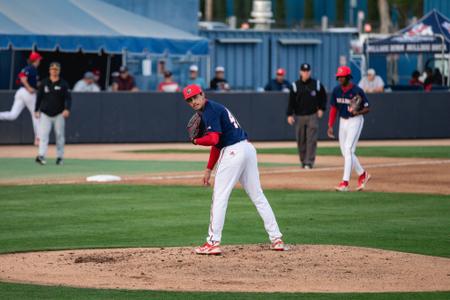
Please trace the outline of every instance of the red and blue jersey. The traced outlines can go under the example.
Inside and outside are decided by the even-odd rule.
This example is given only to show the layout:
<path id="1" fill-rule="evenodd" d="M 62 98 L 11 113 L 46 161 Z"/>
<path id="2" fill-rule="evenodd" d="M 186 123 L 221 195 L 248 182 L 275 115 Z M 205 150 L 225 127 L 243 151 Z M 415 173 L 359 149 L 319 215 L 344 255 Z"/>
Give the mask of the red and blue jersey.
<path id="1" fill-rule="evenodd" d="M 247 134 L 241 127 L 237 120 L 227 108 L 221 104 L 207 99 L 204 108 L 201 114 L 202 122 L 206 133 L 213 132 L 219 133 L 220 135 L 219 143 L 215 146 L 220 149 L 221 149 L 247 139 Z"/>
<path id="2" fill-rule="evenodd" d="M 362 89 L 356 85 L 351 84 L 346 87 L 336 86 L 333 90 L 330 101 L 330 105 L 336 107 L 339 113 L 340 117 L 347 119 L 354 116 L 348 110 L 351 99 L 355 96 L 359 94 L 362 98 L 362 107 L 369 107 L 369 103 L 366 95 Z"/>
<path id="3" fill-rule="evenodd" d="M 37 70 L 33 65 L 29 65 L 24 68 L 21 71 L 18 75 L 19 79 L 21 78 L 26 77 L 27 79 L 28 84 L 32 87 L 36 89 L 37 88 L 38 76 Z M 23 86 L 23 85 L 20 80 L 18 80 L 18 83 L 21 85 L 19 86 Z"/>

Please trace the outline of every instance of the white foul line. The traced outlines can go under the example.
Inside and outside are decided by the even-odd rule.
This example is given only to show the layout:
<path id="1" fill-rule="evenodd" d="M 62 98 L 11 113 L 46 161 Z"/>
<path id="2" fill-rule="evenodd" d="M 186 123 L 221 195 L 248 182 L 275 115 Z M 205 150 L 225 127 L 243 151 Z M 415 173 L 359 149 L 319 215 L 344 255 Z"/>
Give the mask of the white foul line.
<path id="1" fill-rule="evenodd" d="M 450 160 L 433 160 L 431 161 L 409 162 L 390 163 L 376 164 L 371 164 L 365 166 L 368 168 L 375 168 L 398 167 L 410 166 L 427 165 L 450 164 Z M 272 174 L 295 173 L 307 173 L 311 172 L 332 171 L 341 170 L 344 168 L 341 166 L 337 167 L 329 167 L 319 168 L 304 170 L 299 167 L 294 169 L 286 169 L 266 170 L 259 173 L 261 174 Z M 153 180 L 160 180 L 183 179 L 193 179 L 202 178 L 204 175 L 196 174 L 192 174 L 188 175 L 172 175 L 162 176 L 139 177 L 140 179 Z M 129 179 L 133 178 L 126 178 Z"/>

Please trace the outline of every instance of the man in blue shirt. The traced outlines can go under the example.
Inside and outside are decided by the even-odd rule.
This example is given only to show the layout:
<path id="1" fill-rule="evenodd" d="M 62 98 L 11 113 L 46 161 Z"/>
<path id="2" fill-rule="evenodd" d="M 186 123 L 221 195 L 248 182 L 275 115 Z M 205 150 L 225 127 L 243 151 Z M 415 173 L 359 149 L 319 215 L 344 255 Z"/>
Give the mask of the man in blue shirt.
<path id="1" fill-rule="evenodd" d="M 189 69 L 189 74 L 188 85 L 195 84 L 199 86 L 200 88 L 205 89 L 206 89 L 206 84 L 205 80 L 201 77 L 198 76 L 199 69 L 197 65 L 191 65 Z"/>
<path id="2" fill-rule="evenodd" d="M 13 106 L 10 111 L 0 112 L 0 120 L 8 121 L 12 121 L 16 119 L 25 107 L 29 110 L 32 120 L 35 138 L 34 141 L 35 146 L 39 144 L 38 119 L 34 117 L 34 112 L 36 101 L 36 96 L 38 77 L 37 69 L 43 57 L 37 52 L 31 52 L 28 59 L 28 65 L 24 68 L 21 71 L 18 75 L 18 83 L 20 87 L 15 94 Z"/>
<path id="3" fill-rule="evenodd" d="M 289 92 L 290 90 L 291 83 L 285 79 L 285 71 L 283 68 L 279 68 L 276 73 L 276 77 L 275 78 L 270 80 L 266 85 L 264 89 L 266 91 L 278 91 Z"/>
<path id="4" fill-rule="evenodd" d="M 256 207 L 262 219 L 270 240 L 272 250 L 281 251 L 285 250 L 280 231 L 274 214 L 261 188 L 257 163 L 256 151 L 252 144 L 248 142 L 247 135 L 231 112 L 223 105 L 214 101 L 206 99 L 202 89 L 193 83 L 183 89 L 183 95 L 188 105 L 200 114 L 204 133 L 201 137 L 193 139 L 192 142 L 197 145 L 211 146 L 210 157 L 204 173 L 203 184 L 210 185 L 211 172 L 219 159 L 216 173 L 207 242 L 194 250 L 197 254 L 216 255 L 221 254 L 220 244 L 227 206 L 230 194 L 235 185 L 239 181 Z"/>

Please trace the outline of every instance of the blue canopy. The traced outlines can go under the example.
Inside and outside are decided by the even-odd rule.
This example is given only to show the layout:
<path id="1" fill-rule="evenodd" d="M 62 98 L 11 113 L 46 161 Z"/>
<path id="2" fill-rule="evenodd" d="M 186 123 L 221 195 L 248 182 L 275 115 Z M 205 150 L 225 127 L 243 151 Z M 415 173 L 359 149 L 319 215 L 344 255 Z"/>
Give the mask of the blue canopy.
<path id="1" fill-rule="evenodd" d="M 0 0 L 0 49 L 10 49 L 29 50 L 35 47 L 43 51 L 52 51 L 58 49 L 65 52 L 75 52 L 81 50 L 85 52 L 98 52 L 102 50 L 108 53 L 120 53 L 124 50 L 135 53 L 149 52 L 155 54 L 162 54 L 183 55 L 187 54 L 198 55 L 208 55 L 208 40 L 161 23 L 135 14 L 98 0 Z"/>
<path id="2" fill-rule="evenodd" d="M 401 30 L 397 33 L 387 38 L 379 40 L 369 40 L 365 45 L 365 51 L 369 54 L 407 53 L 448 53 L 450 48 L 450 19 L 449 19 L 436 10 L 432 10 L 427 14 L 415 23 Z"/>

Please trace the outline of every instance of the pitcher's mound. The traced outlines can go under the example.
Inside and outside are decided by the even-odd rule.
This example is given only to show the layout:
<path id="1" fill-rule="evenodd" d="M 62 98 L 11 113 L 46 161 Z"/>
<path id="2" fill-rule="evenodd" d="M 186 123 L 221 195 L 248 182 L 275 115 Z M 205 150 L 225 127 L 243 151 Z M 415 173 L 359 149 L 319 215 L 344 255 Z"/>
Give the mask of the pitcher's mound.
<path id="1" fill-rule="evenodd" d="M 267 245 L 244 245 L 242 246 L 223 246 L 224 255 L 218 256 L 200 256 L 193 254 L 193 248 L 108 249 L 59 251 L 26 253 L 0 255 L 0 280 L 5 281 L 52 285 L 63 285 L 79 287 L 190 291 L 234 291 L 257 292 L 395 292 L 418 291 L 450 291 L 450 259 L 367 248 L 326 245 L 292 245 L 287 252 L 278 252 L 270 251 Z"/>

